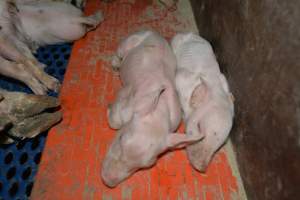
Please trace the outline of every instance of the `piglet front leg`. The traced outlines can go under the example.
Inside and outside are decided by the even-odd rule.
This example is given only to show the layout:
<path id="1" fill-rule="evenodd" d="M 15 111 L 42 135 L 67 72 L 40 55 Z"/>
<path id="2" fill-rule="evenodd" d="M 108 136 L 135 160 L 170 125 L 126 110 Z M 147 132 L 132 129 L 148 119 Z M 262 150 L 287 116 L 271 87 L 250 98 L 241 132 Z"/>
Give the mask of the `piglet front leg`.
<path id="1" fill-rule="evenodd" d="M 86 25 L 86 32 L 92 31 L 93 30 L 98 26 L 100 22 L 104 20 L 104 19 L 103 15 L 101 11 L 97 11 L 95 14 L 88 16 L 79 18 L 79 22 L 83 24 L 85 27 Z"/>
<path id="2" fill-rule="evenodd" d="M 182 114 L 179 100 L 178 95 L 175 88 L 166 91 L 167 99 L 166 97 L 169 107 L 170 114 L 171 130 L 173 131 L 177 129 L 179 125 L 181 120 L 181 116 Z M 170 87 L 172 87 L 171 85 Z"/>

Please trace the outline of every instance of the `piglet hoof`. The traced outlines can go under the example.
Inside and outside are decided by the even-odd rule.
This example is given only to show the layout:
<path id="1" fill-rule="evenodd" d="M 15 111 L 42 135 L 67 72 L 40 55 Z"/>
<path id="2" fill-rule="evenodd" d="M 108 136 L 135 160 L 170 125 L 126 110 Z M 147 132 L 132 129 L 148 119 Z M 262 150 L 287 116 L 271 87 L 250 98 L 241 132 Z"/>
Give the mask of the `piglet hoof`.
<path id="1" fill-rule="evenodd" d="M 47 76 L 47 79 L 43 82 L 48 89 L 53 91 L 55 92 L 59 92 L 60 90 L 61 85 L 59 81 L 59 80 L 56 79 L 56 78 L 49 76 Z"/>
<path id="2" fill-rule="evenodd" d="M 61 88 L 61 85 L 59 81 L 55 82 L 55 83 L 52 88 L 51 88 L 54 92 L 59 93 Z"/>
<path id="3" fill-rule="evenodd" d="M 115 71 L 119 71 L 121 64 L 121 58 L 116 55 L 113 55 L 111 62 L 112 66 L 112 69 Z"/>
<path id="4" fill-rule="evenodd" d="M 102 12 L 101 11 L 97 11 L 94 16 L 95 22 L 95 27 L 102 21 L 104 20 L 104 17 Z"/>
<path id="5" fill-rule="evenodd" d="M 87 28 L 86 32 L 88 32 L 95 29 L 100 23 L 101 22 L 104 20 L 104 17 L 101 11 L 97 11 L 95 14 L 84 18 L 83 20 L 83 24 L 85 24 Z"/>

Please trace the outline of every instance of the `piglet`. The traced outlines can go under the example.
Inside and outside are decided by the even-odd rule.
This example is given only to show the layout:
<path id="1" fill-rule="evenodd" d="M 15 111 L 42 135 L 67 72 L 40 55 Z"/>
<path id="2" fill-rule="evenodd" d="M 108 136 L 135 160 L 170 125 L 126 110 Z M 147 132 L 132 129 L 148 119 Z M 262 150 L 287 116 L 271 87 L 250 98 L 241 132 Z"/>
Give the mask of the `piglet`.
<path id="1" fill-rule="evenodd" d="M 210 44 L 204 38 L 192 33 L 182 33 L 175 36 L 172 40 L 171 44 L 177 60 L 178 67 L 176 77 L 176 86 L 179 96 L 180 102 L 184 112 L 184 119 L 186 127 L 186 133 L 191 136 L 200 135 L 204 135 L 204 139 L 187 147 L 187 155 L 193 167 L 201 172 L 205 172 L 210 161 L 215 153 L 225 141 L 228 136 L 231 129 L 234 112 L 233 98 L 231 94 L 225 77 L 220 71 L 219 66 Z"/>
<path id="2" fill-rule="evenodd" d="M 80 38 L 84 36 L 88 32 L 96 28 L 99 23 L 104 19 L 101 11 L 98 11 L 94 14 L 89 16 L 84 16 L 81 10 L 69 4 L 62 2 L 32 0 L 25 3 L 20 2 L 22 1 L 17 2 L 16 6 L 18 10 L 16 14 L 21 21 L 20 28 L 21 33 L 26 36 L 29 43 L 33 43 L 38 46 L 45 45 L 62 43 L 67 42 L 71 42 Z"/>
<path id="3" fill-rule="evenodd" d="M 198 135 L 192 136 L 188 136 L 184 134 L 173 133 L 177 128 L 181 119 L 181 110 L 175 86 L 175 80 L 176 60 L 171 48 L 165 40 L 158 33 L 151 31 L 141 31 L 133 34 L 126 38 L 120 45 L 114 58 L 112 63 L 115 69 L 119 70 L 123 87 L 119 90 L 116 101 L 108 107 L 108 119 L 110 127 L 118 130 L 117 134 L 112 143 L 104 159 L 102 166 L 102 178 L 105 184 L 110 187 L 114 187 L 139 169 L 150 167 L 155 164 L 159 155 L 170 149 L 183 147 L 188 144 L 199 140 L 202 137 Z"/>
<path id="4" fill-rule="evenodd" d="M 39 46 L 44 45 L 70 42 L 79 39 L 85 35 L 88 31 L 92 30 L 103 20 L 102 13 L 99 11 L 90 16 L 84 16 L 82 12 L 77 8 L 68 4 L 60 2 L 56 2 L 32 0 L 28 1 L 0 0 L 0 74 L 20 80 L 30 87 L 35 94 L 45 95 L 48 90 L 58 91 L 60 87 L 59 81 L 55 78 L 45 73 L 43 69 L 45 65 L 41 63 L 34 57 L 33 53 Z"/>
<path id="5" fill-rule="evenodd" d="M 63 2 L 74 5 L 75 6 L 78 8 L 82 9 L 84 8 L 86 4 L 86 0 L 15 0 L 15 2 L 24 3 L 32 2 L 35 1 L 33 2 L 41 1 L 39 2 L 44 1 L 49 1 L 47 2 L 51 1 L 56 2 L 54 1 L 59 2 Z"/>

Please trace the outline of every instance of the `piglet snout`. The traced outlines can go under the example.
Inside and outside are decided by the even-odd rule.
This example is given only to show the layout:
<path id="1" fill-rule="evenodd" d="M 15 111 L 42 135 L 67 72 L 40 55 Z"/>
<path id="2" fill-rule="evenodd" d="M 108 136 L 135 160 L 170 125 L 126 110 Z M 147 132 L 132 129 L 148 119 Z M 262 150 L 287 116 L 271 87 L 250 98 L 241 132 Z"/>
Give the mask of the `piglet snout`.
<path id="1" fill-rule="evenodd" d="M 114 187 L 118 184 L 119 180 L 118 182 L 118 177 L 116 176 L 117 175 L 111 172 L 112 171 L 102 170 L 102 174 L 101 175 L 102 179 L 106 186 L 107 185 L 109 187 Z"/>
<path id="2" fill-rule="evenodd" d="M 102 167 L 101 174 L 102 179 L 106 186 L 110 187 L 112 188 L 116 186 L 124 179 L 128 176 L 126 172 L 125 166 L 123 166 L 120 162 L 120 160 L 110 157 L 110 155 L 104 159 Z"/>

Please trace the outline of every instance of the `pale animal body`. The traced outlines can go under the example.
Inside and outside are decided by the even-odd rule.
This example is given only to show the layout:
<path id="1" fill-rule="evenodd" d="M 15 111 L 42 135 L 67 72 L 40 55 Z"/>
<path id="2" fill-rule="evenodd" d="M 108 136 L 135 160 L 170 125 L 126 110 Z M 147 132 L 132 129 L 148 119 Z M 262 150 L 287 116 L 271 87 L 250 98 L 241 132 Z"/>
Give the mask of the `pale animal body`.
<path id="1" fill-rule="evenodd" d="M 45 73 L 43 69 L 44 65 L 36 60 L 33 54 L 38 47 L 42 45 L 54 44 L 73 41 L 81 38 L 89 31 L 95 28 L 103 19 L 102 13 L 99 11 L 95 14 L 87 17 L 77 8 L 71 5 L 61 2 L 41 1 L 25 1 L 25 2 L 9 0 L 0 0 L 0 74 L 9 77 L 17 79 L 29 86 L 34 93 L 39 94 L 45 94 L 49 90 L 57 91 L 60 87 L 59 81 L 55 78 Z"/>
<path id="2" fill-rule="evenodd" d="M 176 35 L 172 40 L 172 47 L 177 59 L 176 87 L 178 92 L 180 101 L 184 114 L 184 119 L 186 128 L 185 132 L 189 135 L 204 135 L 204 139 L 187 147 L 187 151 L 188 157 L 192 165 L 199 171 L 204 172 L 214 154 L 221 146 L 225 141 L 228 136 L 231 129 L 234 112 L 233 98 L 230 92 L 226 78 L 220 71 L 217 61 L 211 46 L 208 41 L 197 35 L 192 33 L 182 33 Z"/>
<path id="3" fill-rule="evenodd" d="M 167 150 L 179 147 L 183 147 L 189 143 L 199 140 L 199 136 L 194 137 L 183 134 L 173 133 L 177 128 L 181 119 L 181 114 L 179 102 L 175 87 L 175 79 L 176 61 L 173 53 L 167 42 L 157 33 L 152 31 L 141 31 L 131 35 L 122 42 L 118 48 L 117 55 L 113 60 L 113 64 L 115 68 L 119 69 L 123 87 L 120 90 L 114 103 L 108 108 L 108 118 L 110 127 L 118 130 L 117 134 L 112 143 L 102 164 L 102 178 L 105 184 L 111 187 L 115 186 L 127 178 L 139 169 L 151 167 L 156 161 L 159 155 Z"/>
<path id="4" fill-rule="evenodd" d="M 75 6 L 82 9 L 83 8 L 84 8 L 86 4 L 86 0 L 14 0 L 17 2 L 22 3 L 33 2 L 42 1 L 46 1 L 50 2 L 48 1 L 59 2 L 63 2 L 74 5 Z"/>

